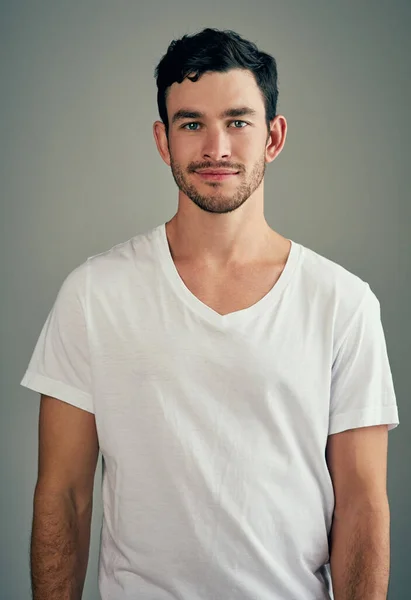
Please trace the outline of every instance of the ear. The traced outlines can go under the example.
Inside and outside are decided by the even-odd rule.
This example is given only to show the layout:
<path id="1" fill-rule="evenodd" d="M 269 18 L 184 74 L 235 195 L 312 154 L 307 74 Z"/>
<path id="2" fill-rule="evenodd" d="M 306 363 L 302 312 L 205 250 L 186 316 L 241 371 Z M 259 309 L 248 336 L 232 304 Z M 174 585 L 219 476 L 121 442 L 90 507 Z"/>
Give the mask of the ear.
<path id="1" fill-rule="evenodd" d="M 160 121 L 155 121 L 153 125 L 153 132 L 158 151 L 161 157 L 165 163 L 169 166 L 171 165 L 169 147 L 164 123 Z"/>
<path id="2" fill-rule="evenodd" d="M 267 163 L 271 163 L 282 150 L 285 143 L 287 132 L 287 122 L 284 116 L 278 114 L 270 123 L 270 132 L 267 140 L 265 154 L 265 158 Z"/>

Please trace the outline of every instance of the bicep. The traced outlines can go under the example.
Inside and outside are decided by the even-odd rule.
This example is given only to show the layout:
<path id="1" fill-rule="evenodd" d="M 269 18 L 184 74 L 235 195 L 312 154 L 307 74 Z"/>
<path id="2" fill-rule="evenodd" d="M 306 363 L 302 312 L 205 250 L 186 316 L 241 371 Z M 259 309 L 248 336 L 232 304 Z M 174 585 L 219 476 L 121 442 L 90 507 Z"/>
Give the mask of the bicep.
<path id="1" fill-rule="evenodd" d="M 52 397 L 41 394 L 39 421 L 39 444 L 37 489 L 43 489 L 55 493 L 69 493 L 75 499 L 81 501 L 89 499 L 92 495 L 94 478 L 98 457 L 99 447 L 94 414 Z"/>
<path id="2" fill-rule="evenodd" d="M 387 425 L 378 425 L 347 430 L 328 437 L 326 453 L 327 462 L 334 488 L 336 508 L 343 510 L 357 503 L 373 504 L 386 501 L 386 495 L 388 432 Z"/>

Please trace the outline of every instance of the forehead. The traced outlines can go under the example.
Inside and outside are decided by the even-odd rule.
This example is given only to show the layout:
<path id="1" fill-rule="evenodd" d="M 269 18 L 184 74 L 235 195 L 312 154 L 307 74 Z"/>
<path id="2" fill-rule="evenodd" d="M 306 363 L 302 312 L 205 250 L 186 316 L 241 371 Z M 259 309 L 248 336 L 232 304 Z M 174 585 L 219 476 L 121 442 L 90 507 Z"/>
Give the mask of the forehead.
<path id="1" fill-rule="evenodd" d="M 208 115 L 217 114 L 228 108 L 240 106 L 248 106 L 254 109 L 258 113 L 264 115 L 265 111 L 263 96 L 252 73 L 246 70 L 234 69 L 225 73 L 215 72 L 206 72 L 195 83 L 186 78 L 182 83 L 173 83 L 168 90 L 167 101 L 167 108 L 169 117 L 182 108 L 187 109 L 197 110 Z"/>

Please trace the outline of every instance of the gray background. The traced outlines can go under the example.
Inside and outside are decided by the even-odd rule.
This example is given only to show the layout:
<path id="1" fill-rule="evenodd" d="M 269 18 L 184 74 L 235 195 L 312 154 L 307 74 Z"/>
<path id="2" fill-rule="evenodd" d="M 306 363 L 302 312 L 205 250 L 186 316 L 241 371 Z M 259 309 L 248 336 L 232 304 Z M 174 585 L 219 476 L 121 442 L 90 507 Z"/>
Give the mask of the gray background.
<path id="1" fill-rule="evenodd" d="M 137 1 L 10 1 L 0 3 L 1 79 L 0 139 L 1 275 L 0 554 L 0 599 L 29 599 L 29 546 L 33 493 L 37 472 L 37 427 L 39 395 L 19 386 L 43 324 L 66 274 L 89 257 L 171 218 L 177 208 L 177 190 L 168 169 L 159 157 L 152 136 L 152 123 L 157 117 L 154 67 L 173 38 L 208 26 L 234 29 L 277 57 L 279 72 L 279 111 L 288 118 L 289 132 L 284 151 L 266 171 L 265 218 L 274 229 L 324 255 L 367 280 L 379 299 L 402 425 L 390 434 L 388 483 L 391 511 L 392 553 L 390 600 L 409 599 L 409 558 L 411 554 L 409 405 L 410 307 L 410 110 L 411 2 L 394 0 L 366 2 L 313 0 L 283 1 L 248 0 L 148 2 L 142 5 Z M 100 491 L 101 465 L 99 460 L 96 482 L 92 537 L 84 600 L 97 600 L 97 566 L 101 513 Z"/>

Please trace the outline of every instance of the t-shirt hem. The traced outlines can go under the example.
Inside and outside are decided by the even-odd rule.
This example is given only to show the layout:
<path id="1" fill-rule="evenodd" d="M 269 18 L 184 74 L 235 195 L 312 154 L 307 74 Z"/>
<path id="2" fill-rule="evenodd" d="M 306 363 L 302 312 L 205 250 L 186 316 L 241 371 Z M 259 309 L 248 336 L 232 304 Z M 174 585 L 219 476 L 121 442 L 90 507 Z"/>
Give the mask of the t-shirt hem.
<path id="1" fill-rule="evenodd" d="M 397 405 L 392 406 L 374 407 L 352 411 L 334 416 L 330 418 L 329 435 L 341 432 L 346 430 L 369 426 L 373 426 L 387 424 L 389 431 L 399 426 L 398 411 Z"/>
<path id="2" fill-rule="evenodd" d="M 27 371 L 20 383 L 22 386 L 45 395 L 53 397 L 94 414 L 94 409 L 91 395 L 85 392 L 60 381 L 54 380 L 43 375 L 31 371 Z"/>

